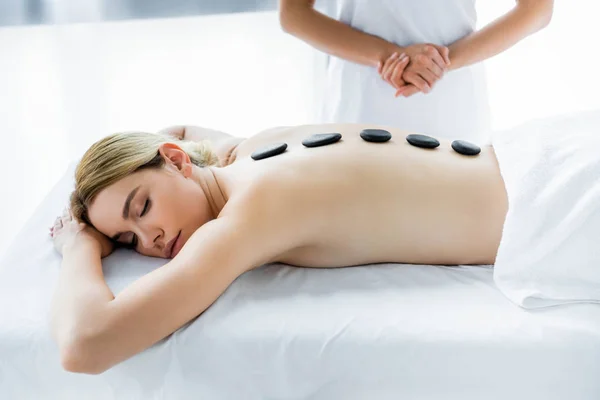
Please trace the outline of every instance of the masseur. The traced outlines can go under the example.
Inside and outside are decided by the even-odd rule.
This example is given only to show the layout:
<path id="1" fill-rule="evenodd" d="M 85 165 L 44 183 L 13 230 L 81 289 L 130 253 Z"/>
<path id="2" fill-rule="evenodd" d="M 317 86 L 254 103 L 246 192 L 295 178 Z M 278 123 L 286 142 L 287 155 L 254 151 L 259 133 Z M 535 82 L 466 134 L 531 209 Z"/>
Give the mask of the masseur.
<path id="1" fill-rule="evenodd" d="M 451 139 L 459 138 L 481 143 L 486 141 L 489 128 L 489 112 L 484 71 L 481 62 L 510 48 L 522 39 L 546 26 L 551 19 L 553 0 L 517 0 L 512 10 L 478 31 L 475 30 L 477 18 L 474 0 L 332 0 L 317 2 L 317 6 L 322 6 L 327 15 L 315 10 L 315 0 L 280 0 L 280 20 L 284 30 L 329 55 L 327 64 L 326 85 L 321 92 L 324 99 L 323 122 L 352 122 L 382 124 Z M 401 97 L 395 98 L 397 92 Z"/>
<path id="2" fill-rule="evenodd" d="M 51 232 L 58 251 L 63 255 L 61 274 L 52 307 L 52 333 L 59 346 L 63 366 L 70 371 L 99 373 L 156 343 L 202 313 L 240 275 L 265 263 L 280 262 L 303 267 L 340 267 L 384 262 L 426 264 L 494 264 L 507 210 L 506 193 L 493 148 L 431 138 L 380 126 L 338 124 L 280 128 L 246 139 L 234 147 L 221 146 L 228 165 L 215 168 L 216 159 L 204 142 L 177 141 L 164 135 L 143 133 L 117 133 L 98 142 L 87 151 L 77 168 L 69 212 L 58 218 Z M 171 259 L 166 265 L 147 274 L 115 296 L 104 281 L 100 259 L 110 253 L 115 245 L 129 247 L 144 255 Z M 233 140 L 217 132 L 206 132 L 213 136 Z"/>

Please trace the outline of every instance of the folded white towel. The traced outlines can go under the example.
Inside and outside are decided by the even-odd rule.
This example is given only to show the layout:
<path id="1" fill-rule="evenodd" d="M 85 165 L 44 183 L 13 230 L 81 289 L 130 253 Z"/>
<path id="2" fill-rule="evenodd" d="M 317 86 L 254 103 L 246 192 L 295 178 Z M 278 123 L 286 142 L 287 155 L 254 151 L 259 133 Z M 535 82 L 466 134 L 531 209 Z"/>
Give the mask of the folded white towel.
<path id="1" fill-rule="evenodd" d="M 512 301 L 525 308 L 536 308 L 576 302 L 600 302 L 600 111 L 595 111 L 531 122 L 510 130 L 496 133 L 492 140 L 508 194 L 509 207 L 495 265 L 494 279 L 501 291 Z"/>

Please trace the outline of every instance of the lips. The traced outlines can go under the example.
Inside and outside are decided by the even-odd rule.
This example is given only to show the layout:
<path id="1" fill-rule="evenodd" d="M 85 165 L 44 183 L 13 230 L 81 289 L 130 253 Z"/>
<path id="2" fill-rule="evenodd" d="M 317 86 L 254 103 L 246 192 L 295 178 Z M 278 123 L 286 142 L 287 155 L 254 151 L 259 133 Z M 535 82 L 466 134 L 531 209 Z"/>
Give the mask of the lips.
<path id="1" fill-rule="evenodd" d="M 179 250 L 175 245 L 176 245 L 179 238 L 181 234 L 181 230 L 176 237 L 167 243 L 166 250 L 165 258 L 173 258 Z"/>

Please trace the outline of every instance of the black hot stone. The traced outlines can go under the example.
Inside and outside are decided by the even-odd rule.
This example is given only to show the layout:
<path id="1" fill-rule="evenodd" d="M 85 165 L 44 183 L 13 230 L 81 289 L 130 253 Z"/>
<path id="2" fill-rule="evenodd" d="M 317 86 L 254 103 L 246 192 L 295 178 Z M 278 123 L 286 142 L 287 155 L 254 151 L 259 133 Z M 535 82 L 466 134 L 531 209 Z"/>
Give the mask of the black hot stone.
<path id="1" fill-rule="evenodd" d="M 389 141 L 392 137 L 391 133 L 388 131 L 380 129 L 365 129 L 359 133 L 362 139 L 368 142 L 372 142 L 381 143 Z"/>
<path id="2" fill-rule="evenodd" d="M 462 140 L 454 140 L 451 145 L 454 150 L 458 153 L 463 155 L 472 156 L 478 155 L 481 151 L 480 147 L 472 143 Z"/>
<path id="3" fill-rule="evenodd" d="M 420 134 L 409 134 L 406 138 L 407 142 L 412 145 L 416 147 L 431 149 L 437 148 L 441 144 L 438 140 L 432 137 Z"/>
<path id="4" fill-rule="evenodd" d="M 255 160 L 259 160 L 278 155 L 284 152 L 287 148 L 287 143 L 278 143 L 276 144 L 270 145 L 263 148 L 257 150 L 251 154 L 251 158 Z"/>
<path id="5" fill-rule="evenodd" d="M 317 147 L 332 144 L 338 142 L 343 136 L 339 133 L 324 133 L 320 134 L 314 134 L 302 141 L 302 144 L 306 147 Z"/>

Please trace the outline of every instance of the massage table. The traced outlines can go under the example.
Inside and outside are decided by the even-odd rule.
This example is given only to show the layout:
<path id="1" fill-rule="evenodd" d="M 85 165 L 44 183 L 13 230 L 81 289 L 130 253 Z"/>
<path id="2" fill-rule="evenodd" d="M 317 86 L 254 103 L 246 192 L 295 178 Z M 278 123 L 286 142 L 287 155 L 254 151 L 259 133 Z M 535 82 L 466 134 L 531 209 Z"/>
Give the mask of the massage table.
<path id="1" fill-rule="evenodd" d="M 240 276 L 206 312 L 151 348 L 99 375 L 74 374 L 61 369 L 58 350 L 50 335 L 48 323 L 50 303 L 60 270 L 61 256 L 55 251 L 47 230 L 64 206 L 72 188 L 74 166 L 72 164 L 17 236 L 0 262 L 0 399 L 14 400 L 33 399 L 103 399 L 234 399 L 238 400 L 285 399 L 346 400 L 360 399 L 485 400 L 589 400 L 600 399 L 600 305 L 579 304 L 528 311 L 508 300 L 493 283 L 493 266 L 445 266 L 385 264 L 333 269 L 306 269 L 277 264 L 266 265 Z M 115 294 L 144 274 L 165 264 L 167 260 L 144 257 L 122 248 L 103 261 L 106 280 Z"/>

